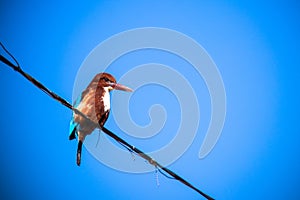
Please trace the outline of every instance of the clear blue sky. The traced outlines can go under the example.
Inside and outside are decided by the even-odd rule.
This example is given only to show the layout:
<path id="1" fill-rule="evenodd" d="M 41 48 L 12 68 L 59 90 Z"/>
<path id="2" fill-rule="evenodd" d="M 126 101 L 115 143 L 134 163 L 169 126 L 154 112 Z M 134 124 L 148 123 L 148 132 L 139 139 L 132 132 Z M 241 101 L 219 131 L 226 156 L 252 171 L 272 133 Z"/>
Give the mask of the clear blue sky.
<path id="1" fill-rule="evenodd" d="M 182 70 L 196 90 L 201 108 L 201 114 L 199 130 L 195 139 L 184 155 L 169 167 L 204 191 L 217 199 L 299 199 L 300 169 L 299 94 L 299 50 L 300 42 L 299 3 L 295 1 L 217 1 L 211 2 L 187 1 L 163 1 L 155 3 L 151 1 L 87 1 L 80 3 L 72 1 L 19 1 L 0 2 L 0 39 L 15 56 L 25 71 L 31 74 L 51 89 L 71 102 L 73 87 L 77 72 L 83 61 L 93 48 L 106 39 L 113 35 L 129 29 L 145 27 L 159 27 L 172 29 L 183 33 L 192 38 L 204 47 L 218 67 L 224 82 L 227 98 L 227 113 L 223 132 L 216 146 L 208 156 L 200 160 L 198 154 L 210 117 L 209 95 L 201 77 L 193 76 L 190 69 Z M 202 199 L 197 193 L 175 181 L 159 176 L 160 186 L 156 186 L 155 173 L 135 174 L 121 172 L 110 168 L 98 161 L 84 149 L 82 166 L 77 167 L 75 161 L 76 141 L 68 141 L 68 129 L 71 112 L 44 94 L 12 70 L 0 63 L 0 89 L 2 93 L 0 101 L 1 108 L 0 123 L 1 127 L 0 192 L 0 199 Z M 156 137 L 142 140 L 130 137 L 117 128 L 112 114 L 105 126 L 142 149 L 152 151 L 166 143 L 173 136 L 167 134 L 177 129 L 179 121 L 178 117 L 179 113 L 178 104 L 172 95 L 158 86 L 150 86 L 137 91 L 130 103 L 130 110 L 133 120 L 142 125 L 149 123 L 148 110 L 151 105 L 158 103 L 164 105 L 169 117 L 164 130 Z M 161 52 L 138 52 L 126 56 L 111 66 L 110 71 L 119 79 L 124 72 L 115 65 L 123 66 L 129 70 L 139 64 L 153 62 L 166 64 L 180 71 L 173 58 Z"/>

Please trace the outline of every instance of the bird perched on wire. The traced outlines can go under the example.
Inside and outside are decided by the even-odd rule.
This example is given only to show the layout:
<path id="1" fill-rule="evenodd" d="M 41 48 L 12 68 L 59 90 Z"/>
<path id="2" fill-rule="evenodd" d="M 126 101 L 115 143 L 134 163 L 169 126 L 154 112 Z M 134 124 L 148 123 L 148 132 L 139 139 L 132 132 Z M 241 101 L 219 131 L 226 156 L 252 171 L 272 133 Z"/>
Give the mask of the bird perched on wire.
<path id="1" fill-rule="evenodd" d="M 85 90 L 81 94 L 77 99 L 74 105 L 75 109 L 76 108 L 94 122 L 98 123 L 101 130 L 104 125 L 109 115 L 110 109 L 110 91 L 114 89 L 132 92 L 133 90 L 123 85 L 116 83 L 116 79 L 111 75 L 107 73 L 98 73 L 93 79 Z M 76 134 L 78 136 L 77 159 L 77 165 L 80 166 L 81 161 L 81 157 L 82 145 L 86 136 L 92 133 L 97 126 L 93 123 L 90 122 L 80 115 L 73 112 L 73 116 L 70 125 L 70 132 L 69 139 L 72 140 L 76 138 Z"/>

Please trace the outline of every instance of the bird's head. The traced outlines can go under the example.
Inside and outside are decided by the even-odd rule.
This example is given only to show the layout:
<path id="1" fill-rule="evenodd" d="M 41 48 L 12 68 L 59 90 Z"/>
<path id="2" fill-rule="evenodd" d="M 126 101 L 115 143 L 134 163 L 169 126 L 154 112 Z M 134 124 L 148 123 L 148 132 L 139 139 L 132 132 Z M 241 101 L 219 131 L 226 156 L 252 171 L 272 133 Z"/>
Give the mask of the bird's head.
<path id="1" fill-rule="evenodd" d="M 120 84 L 116 82 L 116 80 L 111 74 L 105 73 L 100 73 L 99 76 L 100 74 L 98 85 L 102 86 L 103 87 L 108 89 L 108 91 L 110 91 L 114 89 L 119 90 L 128 91 L 126 92 L 130 92 L 134 91 L 130 88 L 126 86 Z"/>

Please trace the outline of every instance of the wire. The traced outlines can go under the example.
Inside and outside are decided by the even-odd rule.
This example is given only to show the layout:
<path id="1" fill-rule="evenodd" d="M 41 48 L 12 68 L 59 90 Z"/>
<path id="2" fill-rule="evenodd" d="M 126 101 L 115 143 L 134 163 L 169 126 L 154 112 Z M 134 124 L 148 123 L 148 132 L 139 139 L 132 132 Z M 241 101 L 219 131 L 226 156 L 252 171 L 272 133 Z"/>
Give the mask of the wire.
<path id="1" fill-rule="evenodd" d="M 159 168 L 157 166 L 156 170 L 157 168 L 158 172 L 165 176 L 166 178 L 171 179 L 176 179 L 173 177 L 168 175 Z"/>
<path id="2" fill-rule="evenodd" d="M 160 164 L 148 155 L 139 149 L 132 145 L 127 142 L 109 130 L 104 127 L 102 127 L 102 131 L 119 143 L 123 146 L 129 151 L 143 158 L 148 161 L 148 163 L 152 165 L 162 174 L 166 177 L 169 178 L 178 180 L 178 181 L 194 190 L 200 194 L 204 197 L 209 200 L 213 200 L 213 198 L 206 194 L 178 175 L 176 173 L 165 167 Z M 18 72 L 37 87 L 40 89 L 52 98 L 58 101 L 65 106 L 72 110 L 77 114 L 82 116 L 83 118 L 89 122 L 94 124 L 95 126 L 99 128 L 100 127 L 98 123 L 93 121 L 86 116 L 74 107 L 68 102 L 64 99 L 55 93 L 50 90 L 41 83 L 28 74 L 22 70 L 19 64 L 12 54 L 7 50 L 1 42 L 0 43 L 1 46 L 7 54 L 15 61 L 17 65 L 15 65 L 8 60 L 4 56 L 0 55 L 0 60 L 5 64 L 9 66 Z"/>
<path id="3" fill-rule="evenodd" d="M 20 68 L 20 66 L 18 62 L 12 54 L 6 49 L 4 45 L 0 42 L 0 44 L 3 49 L 15 62 L 17 67 Z"/>

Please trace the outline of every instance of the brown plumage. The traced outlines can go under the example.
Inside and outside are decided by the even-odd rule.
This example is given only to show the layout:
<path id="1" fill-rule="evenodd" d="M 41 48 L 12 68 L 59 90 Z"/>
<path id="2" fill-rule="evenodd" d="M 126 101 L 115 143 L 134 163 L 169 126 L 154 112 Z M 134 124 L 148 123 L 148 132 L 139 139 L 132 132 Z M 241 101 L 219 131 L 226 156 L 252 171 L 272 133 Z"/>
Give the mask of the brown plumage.
<path id="1" fill-rule="evenodd" d="M 94 122 L 99 124 L 101 130 L 104 125 L 109 115 L 110 107 L 110 96 L 109 92 L 114 89 L 126 91 L 133 91 L 127 87 L 120 84 L 117 84 L 115 78 L 111 75 L 107 73 L 98 73 L 93 79 L 86 89 L 82 92 L 81 96 L 77 100 L 74 106 L 81 112 Z M 90 123 L 81 116 L 73 113 L 73 117 L 70 124 L 70 132 L 69 139 L 71 140 L 76 138 L 76 133 L 78 136 L 77 161 L 77 165 L 79 166 L 81 162 L 81 153 L 82 145 L 86 136 L 92 133 L 95 128 L 98 128 L 94 124 Z"/>

